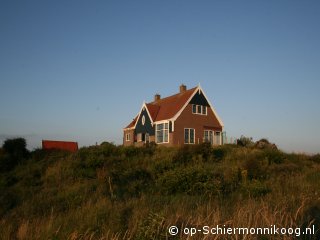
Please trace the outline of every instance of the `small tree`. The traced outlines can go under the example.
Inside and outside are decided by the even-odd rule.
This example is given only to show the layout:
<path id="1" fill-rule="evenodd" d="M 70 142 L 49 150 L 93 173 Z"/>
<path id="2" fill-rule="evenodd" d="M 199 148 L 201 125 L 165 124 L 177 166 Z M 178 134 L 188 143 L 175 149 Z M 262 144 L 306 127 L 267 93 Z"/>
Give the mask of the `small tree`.
<path id="1" fill-rule="evenodd" d="M 4 141 L 2 148 L 4 152 L 4 156 L 1 157 L 0 162 L 0 169 L 3 170 L 10 170 L 16 166 L 17 164 L 21 162 L 27 158 L 29 153 L 27 149 L 26 148 L 26 140 L 23 138 L 16 138 L 12 139 L 8 139 Z"/>

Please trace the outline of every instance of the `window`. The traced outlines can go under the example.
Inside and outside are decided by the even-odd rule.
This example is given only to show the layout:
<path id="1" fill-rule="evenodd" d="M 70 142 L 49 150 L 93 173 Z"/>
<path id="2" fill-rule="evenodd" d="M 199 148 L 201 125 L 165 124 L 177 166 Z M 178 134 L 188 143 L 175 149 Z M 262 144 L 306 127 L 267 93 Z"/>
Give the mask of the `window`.
<path id="1" fill-rule="evenodd" d="M 192 108 L 192 113 L 195 114 L 197 113 L 197 105 L 194 105 L 193 103 Z"/>
<path id="2" fill-rule="evenodd" d="M 199 105 L 195 105 L 194 103 L 192 106 L 192 113 L 194 114 L 207 115 L 207 106 Z"/>
<path id="3" fill-rule="evenodd" d="M 127 133 L 126 136 L 126 141 L 130 141 L 130 133 Z"/>
<path id="4" fill-rule="evenodd" d="M 211 142 L 209 143 L 213 144 L 213 131 L 211 130 L 204 130 L 204 142 Z"/>
<path id="5" fill-rule="evenodd" d="M 161 124 L 157 124 L 156 127 L 156 139 L 157 143 L 168 143 L 169 141 L 168 137 L 169 135 L 169 124 L 167 123 L 163 123 Z"/>
<path id="6" fill-rule="evenodd" d="M 142 119 L 142 125 L 145 125 L 145 116 L 143 114 Z"/>
<path id="7" fill-rule="evenodd" d="M 202 108 L 202 113 L 203 115 L 207 115 L 207 108 L 208 107 L 204 106 Z"/>
<path id="8" fill-rule="evenodd" d="M 184 143 L 187 144 L 194 144 L 195 142 L 195 129 L 189 128 L 185 128 L 184 131 Z"/>
<path id="9" fill-rule="evenodd" d="M 197 113 L 200 114 L 202 113 L 202 106 L 201 105 L 197 105 Z"/>

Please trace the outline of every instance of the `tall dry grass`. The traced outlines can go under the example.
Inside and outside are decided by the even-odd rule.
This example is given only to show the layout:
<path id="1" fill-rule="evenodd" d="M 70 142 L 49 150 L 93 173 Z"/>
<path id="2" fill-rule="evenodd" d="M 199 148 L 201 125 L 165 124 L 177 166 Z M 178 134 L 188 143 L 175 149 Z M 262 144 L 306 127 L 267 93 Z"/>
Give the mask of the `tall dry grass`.
<path id="1" fill-rule="evenodd" d="M 246 147 L 226 146 L 214 149 L 203 146 L 196 148 L 130 148 L 118 147 L 111 144 L 96 147 L 84 148 L 75 154 L 56 152 L 45 152 L 35 155 L 24 165 L 19 166 L 8 174 L 1 175 L 0 184 L 1 190 L 13 204 L 1 204 L 0 239 L 157 239 L 299 239 L 299 237 L 278 235 L 204 235 L 200 233 L 192 237 L 181 232 L 184 227 L 220 226 L 233 227 L 267 227 L 274 225 L 281 227 L 305 227 L 314 223 L 318 229 L 320 222 L 320 188 L 320 162 L 316 156 L 289 154 L 274 150 L 270 151 Z M 168 229 L 172 224 L 180 227 L 180 233 L 175 237 L 169 236 Z"/>

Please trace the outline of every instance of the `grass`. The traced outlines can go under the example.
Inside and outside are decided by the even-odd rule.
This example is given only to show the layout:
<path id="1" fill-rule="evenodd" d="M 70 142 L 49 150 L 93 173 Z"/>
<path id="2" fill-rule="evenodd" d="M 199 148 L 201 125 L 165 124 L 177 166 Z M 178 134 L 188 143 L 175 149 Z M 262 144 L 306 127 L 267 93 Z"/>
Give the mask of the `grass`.
<path id="1" fill-rule="evenodd" d="M 76 153 L 37 150 L 31 153 L 29 159 L 20 164 L 10 171 L 2 172 L 0 176 L 0 189 L 2 193 L 0 200 L 0 239 L 204 239 L 303 239 L 290 235 L 206 235 L 198 234 L 192 237 L 179 233 L 175 238 L 168 235 L 168 226 L 177 225 L 181 229 L 185 227 L 219 226 L 242 227 L 267 227 L 273 225 L 281 227 L 305 227 L 313 224 L 319 232 L 320 224 L 320 166 L 319 155 L 311 156 L 299 154 L 288 154 L 275 149 L 258 149 L 253 146 L 243 147 L 229 145 L 213 148 L 204 145 L 180 148 L 148 147 L 140 148 L 116 146 L 109 143 L 105 143 L 100 146 L 82 148 Z M 320 233 L 317 234 L 304 239 L 319 239 Z"/>

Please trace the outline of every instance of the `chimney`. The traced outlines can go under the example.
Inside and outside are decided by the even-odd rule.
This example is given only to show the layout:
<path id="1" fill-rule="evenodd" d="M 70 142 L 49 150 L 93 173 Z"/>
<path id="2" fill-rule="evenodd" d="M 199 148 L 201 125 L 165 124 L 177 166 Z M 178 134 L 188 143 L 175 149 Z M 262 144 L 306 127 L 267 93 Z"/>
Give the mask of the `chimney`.
<path id="1" fill-rule="evenodd" d="M 155 102 L 160 100 L 161 98 L 160 94 L 155 94 L 154 99 Z"/>
<path id="2" fill-rule="evenodd" d="M 186 85 L 182 84 L 180 86 L 180 93 L 181 93 L 185 92 L 187 88 L 186 89 Z"/>

